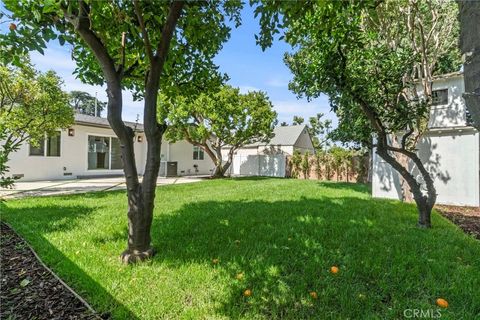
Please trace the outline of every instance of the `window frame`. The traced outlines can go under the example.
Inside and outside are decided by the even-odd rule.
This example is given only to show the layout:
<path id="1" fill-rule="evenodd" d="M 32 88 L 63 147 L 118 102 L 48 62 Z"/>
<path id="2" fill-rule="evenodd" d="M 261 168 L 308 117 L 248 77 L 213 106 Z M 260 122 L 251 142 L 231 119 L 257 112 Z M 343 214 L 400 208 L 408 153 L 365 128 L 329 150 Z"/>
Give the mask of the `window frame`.
<path id="1" fill-rule="evenodd" d="M 48 155 L 48 141 L 51 136 L 49 136 L 46 132 L 43 137 L 39 144 L 41 146 L 42 150 L 42 154 L 32 154 L 32 148 L 34 148 L 38 149 L 40 147 L 32 147 L 31 143 L 29 143 L 28 156 L 31 157 L 51 157 L 58 158 L 62 156 L 62 132 L 61 130 L 57 130 L 54 132 L 58 133 L 59 141 L 58 155 Z"/>
<path id="2" fill-rule="evenodd" d="M 62 152 L 61 151 L 62 146 L 61 139 L 61 131 L 56 131 L 58 134 L 58 155 L 50 155 L 48 154 L 49 150 L 49 139 L 53 137 L 49 136 L 48 135 L 45 139 L 45 145 L 44 152 L 46 157 L 61 157 Z"/>
<path id="3" fill-rule="evenodd" d="M 86 148 L 87 146 L 86 153 L 86 170 L 90 172 L 108 171 L 112 171 L 116 172 L 123 171 L 123 168 L 117 169 L 113 169 L 111 168 L 112 160 L 111 154 L 112 148 L 112 139 L 115 138 L 119 140 L 119 139 L 116 135 L 104 134 L 100 133 L 86 132 Z M 89 150 L 88 152 L 89 144 L 89 137 L 92 137 L 90 136 L 95 137 L 108 138 L 109 144 L 109 155 L 108 168 L 90 169 L 89 166 L 88 158 Z M 123 166 L 123 161 L 122 164 Z"/>
<path id="4" fill-rule="evenodd" d="M 193 150 L 192 159 L 196 161 L 201 161 L 205 159 L 205 152 L 202 147 L 197 146 L 193 146 Z M 195 158 L 195 155 L 197 155 L 197 158 Z"/>
<path id="5" fill-rule="evenodd" d="M 449 89 L 447 88 L 441 88 L 433 90 L 432 91 L 432 106 L 435 107 L 440 106 L 444 106 L 448 105 L 449 101 Z M 441 101 L 435 101 L 434 97 L 433 96 L 435 92 L 446 92 L 446 100 L 445 102 Z"/>

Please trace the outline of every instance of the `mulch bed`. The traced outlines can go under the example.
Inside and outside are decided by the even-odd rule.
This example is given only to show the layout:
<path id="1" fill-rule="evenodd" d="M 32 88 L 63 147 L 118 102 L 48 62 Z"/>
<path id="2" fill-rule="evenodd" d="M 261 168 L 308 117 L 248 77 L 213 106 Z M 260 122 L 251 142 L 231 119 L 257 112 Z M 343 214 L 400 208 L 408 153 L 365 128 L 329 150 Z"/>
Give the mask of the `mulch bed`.
<path id="1" fill-rule="evenodd" d="M 480 240 L 480 208 L 472 207 L 447 206 L 443 205 L 439 205 L 435 207 L 441 214 L 454 223 L 460 227 L 466 233 L 471 235 Z"/>
<path id="2" fill-rule="evenodd" d="M 47 269 L 37 258 L 26 242 L 5 224 L 0 222 L 0 263 L 1 267 L 0 298 L 0 319 L 100 319 L 86 303 Z"/>

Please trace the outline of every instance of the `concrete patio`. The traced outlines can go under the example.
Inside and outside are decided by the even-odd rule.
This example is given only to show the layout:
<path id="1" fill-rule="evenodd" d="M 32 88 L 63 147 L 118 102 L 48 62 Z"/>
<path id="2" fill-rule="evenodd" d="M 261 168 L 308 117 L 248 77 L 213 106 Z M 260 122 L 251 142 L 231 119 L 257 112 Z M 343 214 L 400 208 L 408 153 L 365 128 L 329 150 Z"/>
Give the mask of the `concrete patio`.
<path id="1" fill-rule="evenodd" d="M 0 199 L 12 199 L 16 198 L 40 196 L 73 194 L 89 192 L 117 190 L 126 189 L 125 181 L 125 177 L 114 177 L 110 178 L 78 179 L 66 180 L 44 181 L 38 181 L 24 182 L 20 181 L 16 182 L 13 189 L 0 189 Z M 158 186 L 175 184 L 192 183 L 204 180 L 207 176 L 184 176 L 182 177 L 174 177 L 170 178 L 160 177 L 156 180 Z"/>

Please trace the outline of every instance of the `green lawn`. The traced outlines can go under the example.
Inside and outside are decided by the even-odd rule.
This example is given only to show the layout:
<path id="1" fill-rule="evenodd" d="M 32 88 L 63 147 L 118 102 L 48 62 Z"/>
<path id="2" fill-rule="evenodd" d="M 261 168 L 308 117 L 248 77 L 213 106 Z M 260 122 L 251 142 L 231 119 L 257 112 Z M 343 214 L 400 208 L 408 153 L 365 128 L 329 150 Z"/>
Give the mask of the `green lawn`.
<path id="1" fill-rule="evenodd" d="M 110 312 L 115 319 L 200 319 L 204 318 L 289 319 L 390 319 L 403 318 L 403 309 L 437 310 L 435 298 L 444 297 L 450 304 L 449 309 L 442 309 L 442 319 L 474 319 L 480 317 L 480 243 L 464 234 L 455 226 L 437 214 L 433 216 L 433 230 L 420 230 L 415 227 L 417 217 L 415 206 L 393 201 L 371 199 L 367 186 L 299 180 L 267 179 L 227 179 L 158 188 L 152 235 L 154 245 L 159 251 L 152 261 L 133 266 L 122 266 L 117 258 L 126 245 L 126 197 L 123 191 L 58 197 L 34 198 L 10 201 L 2 205 L 2 218 L 29 241 L 46 263 L 50 266 L 100 312 Z M 329 268 L 336 264 L 341 270 L 336 276 L 329 273 Z M 254 293 L 250 298 L 243 297 L 242 292 L 248 288 Z M 309 291 L 318 292 L 318 300 L 311 299 Z M 237 273 L 244 273 L 244 279 L 236 280 Z M 212 259 L 220 259 L 218 264 L 212 263 Z"/>

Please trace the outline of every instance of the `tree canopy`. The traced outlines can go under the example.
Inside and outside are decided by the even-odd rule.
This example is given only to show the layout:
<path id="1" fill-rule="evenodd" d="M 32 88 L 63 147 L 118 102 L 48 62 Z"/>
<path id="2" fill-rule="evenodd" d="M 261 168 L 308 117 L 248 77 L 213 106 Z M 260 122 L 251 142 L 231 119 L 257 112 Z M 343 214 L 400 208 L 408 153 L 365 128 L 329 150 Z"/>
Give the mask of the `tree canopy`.
<path id="1" fill-rule="evenodd" d="M 423 1 L 411 0 L 365 1 L 309 2 L 305 3 L 259 2 L 255 12 L 260 15 L 262 30 L 257 42 L 264 47 L 270 46 L 275 34 L 283 27 L 285 40 L 296 50 L 291 54 L 286 54 L 285 62 L 295 76 L 289 87 L 297 94 L 311 99 L 323 94 L 329 95 L 332 108 L 339 116 L 340 138 L 372 145 L 374 135 L 376 152 L 396 170 L 407 183 L 419 208 L 419 226 L 430 227 L 430 213 L 436 198 L 433 180 L 415 151 L 415 145 L 426 129 L 431 102 L 433 77 L 436 72 L 444 72 L 459 66 L 456 45 L 458 37 L 458 25 L 456 21 L 456 3 L 433 0 Z M 419 182 L 411 172 L 409 161 L 420 171 L 423 182 Z M 427 193 L 421 192 L 425 186 Z"/>
<path id="2" fill-rule="evenodd" d="M 195 94 L 212 84 L 219 85 L 226 76 L 219 73 L 213 59 L 230 35 L 230 22 L 237 26 L 240 22 L 239 12 L 242 6 L 241 1 L 137 1 L 114 2 L 110 1 L 22 1 L 6 0 L 5 5 L 15 25 L 7 34 L 0 34 L 0 57 L 17 63 L 17 55 L 33 50 L 42 52 L 48 41 L 57 39 L 61 45 L 68 43 L 72 48 L 72 56 L 76 63 L 75 75 L 87 84 L 106 84 L 108 100 L 107 107 L 107 117 L 110 125 L 120 141 L 127 188 L 129 232 L 128 247 L 121 255 L 123 261 L 127 263 L 139 261 L 151 257 L 154 251 L 151 245 L 150 231 L 152 220 L 157 178 L 160 164 L 161 139 L 166 129 L 165 122 L 157 120 L 157 100 L 159 89 L 170 98 L 180 94 L 188 96 Z M 147 148 L 146 162 L 142 181 L 139 181 L 133 143 L 134 131 L 124 123 L 122 117 L 123 100 L 122 91 L 126 89 L 130 90 L 135 98 L 143 99 L 144 106 L 143 119 Z"/>
<path id="3" fill-rule="evenodd" d="M 2 144 L 0 150 L 0 186 L 4 187 L 12 184 L 13 180 L 6 177 L 8 169 L 6 163 L 10 154 L 18 149 L 22 143 L 27 142 L 37 146 L 47 135 L 52 135 L 59 129 L 69 127 L 73 122 L 73 112 L 68 103 L 68 95 L 61 89 L 62 81 L 52 70 L 45 73 L 35 71 L 25 59 L 22 68 L 0 65 L 0 140 Z"/>
<path id="4" fill-rule="evenodd" d="M 212 93 L 206 92 L 193 99 L 182 97 L 170 100 L 163 95 L 161 103 L 169 106 L 167 119 L 169 126 L 166 135 L 170 141 L 185 139 L 194 145 L 201 147 L 210 157 L 216 166 L 213 176 L 222 177 L 231 164 L 235 151 L 247 144 L 264 141 L 268 141 L 277 122 L 277 115 L 272 104 L 265 93 L 260 91 L 251 91 L 242 95 L 237 87 L 223 86 L 219 91 Z M 222 148 L 226 148 L 227 156 L 225 160 L 222 155 Z"/>
<path id="5" fill-rule="evenodd" d="M 106 107 L 107 103 L 99 100 L 95 97 L 91 96 L 88 92 L 80 91 L 70 91 L 69 94 L 69 101 L 70 105 L 77 113 L 100 117 L 102 112 Z"/>

